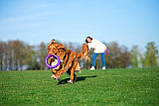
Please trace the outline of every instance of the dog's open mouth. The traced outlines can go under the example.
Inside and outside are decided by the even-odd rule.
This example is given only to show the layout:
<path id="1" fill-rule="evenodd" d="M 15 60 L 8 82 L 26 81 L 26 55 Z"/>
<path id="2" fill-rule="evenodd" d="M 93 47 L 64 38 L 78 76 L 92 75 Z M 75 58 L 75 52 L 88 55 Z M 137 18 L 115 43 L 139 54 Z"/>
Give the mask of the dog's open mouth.
<path id="1" fill-rule="evenodd" d="M 49 64 L 52 66 L 54 66 L 58 64 L 58 60 L 55 58 L 50 58 L 50 60 Z M 60 66 L 59 64 L 58 66 L 53 69 L 57 70 L 61 67 Z"/>
<path id="2" fill-rule="evenodd" d="M 53 59 L 55 60 L 51 62 L 51 66 L 54 66 L 58 64 L 58 60 L 57 59 Z M 60 67 L 60 65 L 59 65 L 55 68 L 54 69 L 58 70 Z"/>

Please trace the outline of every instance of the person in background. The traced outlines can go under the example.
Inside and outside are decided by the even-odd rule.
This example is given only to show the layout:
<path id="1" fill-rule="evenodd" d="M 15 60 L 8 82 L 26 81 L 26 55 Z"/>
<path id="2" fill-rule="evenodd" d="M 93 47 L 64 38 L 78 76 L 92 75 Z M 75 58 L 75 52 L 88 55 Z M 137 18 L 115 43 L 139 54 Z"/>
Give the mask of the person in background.
<path id="1" fill-rule="evenodd" d="M 87 38 L 85 40 L 88 45 L 90 51 L 91 48 L 95 49 L 94 50 L 94 52 L 92 60 L 92 65 L 90 69 L 91 70 L 95 70 L 96 58 L 98 55 L 99 53 L 101 55 L 102 65 L 103 65 L 102 69 L 105 70 L 106 68 L 105 60 L 105 56 L 104 51 L 107 50 L 107 47 L 101 42 L 89 36 L 87 36 Z"/>

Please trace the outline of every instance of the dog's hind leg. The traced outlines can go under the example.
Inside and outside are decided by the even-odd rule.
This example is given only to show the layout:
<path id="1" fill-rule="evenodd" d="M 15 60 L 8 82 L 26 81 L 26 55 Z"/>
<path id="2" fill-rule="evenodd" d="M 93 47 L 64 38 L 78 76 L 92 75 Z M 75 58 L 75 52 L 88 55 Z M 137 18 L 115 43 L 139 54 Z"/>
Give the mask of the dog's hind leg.
<path id="1" fill-rule="evenodd" d="M 77 76 L 78 75 L 74 74 L 74 78 L 73 82 L 76 82 L 77 78 Z"/>
<path id="2" fill-rule="evenodd" d="M 70 70 L 70 80 L 67 82 L 73 84 L 76 78 L 76 75 L 74 73 L 74 69 L 73 66 Z"/>

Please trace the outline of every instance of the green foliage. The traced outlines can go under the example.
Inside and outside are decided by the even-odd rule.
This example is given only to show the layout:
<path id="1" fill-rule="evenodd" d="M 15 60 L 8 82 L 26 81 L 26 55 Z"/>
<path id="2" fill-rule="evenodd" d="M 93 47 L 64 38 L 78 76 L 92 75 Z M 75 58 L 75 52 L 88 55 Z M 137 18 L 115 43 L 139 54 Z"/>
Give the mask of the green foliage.
<path id="1" fill-rule="evenodd" d="M 44 70 L 46 66 L 45 63 L 45 58 L 48 54 L 48 51 L 47 46 L 43 41 L 38 48 L 38 50 L 37 54 L 39 59 L 40 67 L 41 70 Z"/>
<path id="2" fill-rule="evenodd" d="M 107 66 L 107 68 L 124 68 L 128 67 L 131 63 L 131 56 L 130 52 L 129 52 L 127 47 L 125 46 L 121 46 L 116 42 L 112 42 L 108 44 L 106 44 L 109 50 L 110 50 L 110 54 L 109 55 L 105 55 L 106 62 Z"/>
<path id="3" fill-rule="evenodd" d="M 154 42 L 149 42 L 146 47 L 145 57 L 144 64 L 146 67 L 150 67 L 157 66 L 157 62 L 158 56 L 157 58 L 158 52 L 157 47 L 156 47 Z"/>
<path id="4" fill-rule="evenodd" d="M 131 55 L 132 57 L 131 59 L 132 61 L 131 60 L 132 66 L 134 68 L 138 67 L 139 62 L 138 59 L 138 46 L 136 45 L 134 46 L 133 47 L 131 51 Z"/>
<path id="5" fill-rule="evenodd" d="M 44 62 L 45 58 L 46 57 L 48 53 L 47 46 L 48 45 L 43 42 L 36 46 L 35 45 L 33 46 L 25 43 L 25 42 L 17 40 L 11 40 L 13 41 L 4 42 L 0 41 L 0 70 L 23 70 L 25 65 L 26 70 L 39 70 L 37 69 L 43 70 L 47 68 Z M 109 55 L 105 55 L 106 65 L 107 63 L 107 68 L 125 68 L 131 66 L 135 68 L 136 67 L 143 67 L 141 66 L 148 67 L 157 66 L 158 52 L 157 47 L 156 47 L 154 42 L 149 42 L 147 46 L 146 47 L 147 51 L 145 52 L 145 56 L 139 52 L 138 47 L 134 46 L 130 52 L 126 46 L 121 46 L 116 42 L 111 42 L 107 44 L 105 42 L 105 44 L 108 48 L 110 50 L 110 54 Z M 89 69 L 92 63 L 92 60 L 93 50 L 90 50 L 88 55 L 90 59 L 86 60 L 80 60 L 79 58 L 80 65 L 81 63 L 81 68 L 85 69 Z M 62 44 L 64 44 L 66 48 L 75 51 L 79 53 L 81 50 L 81 44 L 69 42 L 66 43 L 66 42 Z M 99 55 L 96 60 L 96 67 L 97 69 L 101 69 L 102 65 L 101 59 L 99 56 L 101 55 Z M 60 41 L 56 40 L 55 43 L 60 43 Z"/>
<path id="6" fill-rule="evenodd" d="M 110 105 L 125 106 L 137 106 L 135 105 L 144 106 L 149 105 L 155 106 L 159 105 L 159 68 L 136 68 L 132 69 L 121 69 L 99 70 L 91 71 L 87 70 L 83 70 L 81 74 L 78 74 L 78 81 L 74 84 L 65 84 L 57 85 L 57 81 L 51 79 L 51 71 L 27 71 L 15 72 L 17 71 L 11 72 L 0 72 L 0 85 L 1 83 L 0 92 L 1 96 L 0 97 L 0 105 L 10 105 L 15 106 L 20 105 L 55 105 L 53 106 L 60 105 L 82 105 L 80 106 L 86 105 L 93 106 L 91 105 L 100 106 Z M 65 73 L 61 79 L 64 80 L 69 77 Z"/>
<path id="7" fill-rule="evenodd" d="M 45 69 L 46 67 L 44 61 L 44 60 L 47 55 L 47 47 L 43 42 L 38 46 L 32 46 L 24 43 L 24 42 L 18 40 L 14 40 L 12 41 L 4 42 L 0 42 L 0 70 L 23 70 L 23 67 L 24 65 L 27 66 L 27 69 L 35 70 L 40 69 Z"/>
<path id="8" fill-rule="evenodd" d="M 25 54 L 25 46 L 24 42 L 17 40 L 13 40 L 15 41 L 1 42 L 0 43 L 0 65 L 1 69 L 0 70 L 8 70 L 6 69 L 13 70 L 17 70 L 22 69 L 23 64 L 24 66 Z"/>
<path id="9" fill-rule="evenodd" d="M 33 70 L 37 69 L 41 69 L 38 67 L 40 67 L 37 61 L 37 54 L 35 50 L 33 49 L 36 47 L 27 45 L 26 48 L 27 49 L 25 54 L 27 58 L 25 59 L 25 63 L 28 67 L 28 69 L 35 69 Z"/>

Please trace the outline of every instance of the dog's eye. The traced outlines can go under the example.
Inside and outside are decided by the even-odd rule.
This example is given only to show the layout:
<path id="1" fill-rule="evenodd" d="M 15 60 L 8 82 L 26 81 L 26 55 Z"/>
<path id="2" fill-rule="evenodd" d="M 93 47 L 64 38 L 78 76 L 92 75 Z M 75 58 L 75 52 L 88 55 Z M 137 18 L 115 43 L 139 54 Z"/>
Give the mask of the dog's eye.
<path id="1" fill-rule="evenodd" d="M 65 48 L 63 48 L 61 49 L 65 51 Z"/>

